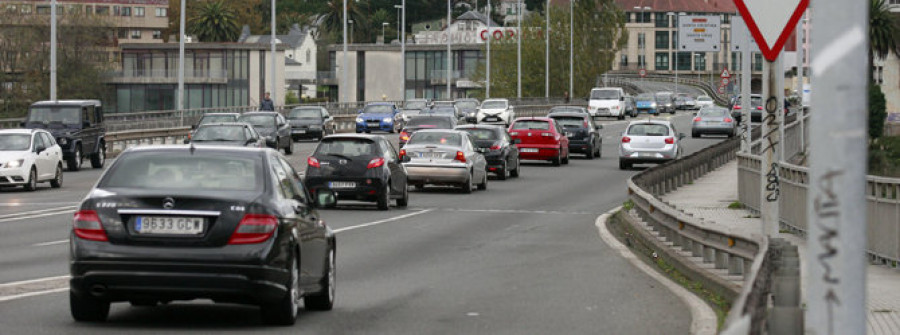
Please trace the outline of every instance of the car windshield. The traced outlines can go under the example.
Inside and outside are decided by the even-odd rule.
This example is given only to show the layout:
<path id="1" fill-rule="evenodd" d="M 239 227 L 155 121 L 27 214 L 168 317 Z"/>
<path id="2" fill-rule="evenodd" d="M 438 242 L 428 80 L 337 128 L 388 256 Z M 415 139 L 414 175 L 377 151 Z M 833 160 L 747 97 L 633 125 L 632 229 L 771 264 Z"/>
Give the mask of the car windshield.
<path id="1" fill-rule="evenodd" d="M 231 122 L 235 122 L 237 119 L 237 117 L 230 115 L 206 115 L 201 118 L 199 125 L 216 123 Z"/>
<path id="2" fill-rule="evenodd" d="M 364 112 L 365 113 L 372 113 L 381 114 L 392 113 L 392 107 L 388 105 L 370 105 L 365 107 Z"/>
<path id="3" fill-rule="evenodd" d="M 712 101 L 713 100 L 709 97 L 703 96 L 697 98 L 698 101 L 704 101 L 704 102 L 708 101 Z"/>
<path id="4" fill-rule="evenodd" d="M 456 111 L 453 107 L 439 106 L 441 107 L 436 107 L 431 110 L 431 113 L 440 114 L 455 115 Z"/>
<path id="5" fill-rule="evenodd" d="M 444 128 L 451 128 L 452 126 L 451 121 L 444 117 L 417 117 L 411 119 L 407 124 L 407 126 L 416 127 L 421 127 Z"/>
<path id="6" fill-rule="evenodd" d="M 29 112 L 27 117 L 26 122 L 31 123 L 41 123 L 45 124 L 54 123 L 59 123 L 67 125 L 81 125 L 81 111 L 80 107 L 32 107 Z"/>
<path id="7" fill-rule="evenodd" d="M 700 117 L 723 117 L 727 116 L 728 112 L 726 109 L 722 108 L 707 108 L 709 109 L 704 109 L 699 112 L 698 115 Z"/>
<path id="8" fill-rule="evenodd" d="M 496 100 L 492 101 L 486 101 L 482 103 L 481 108 L 484 109 L 506 109 L 507 107 L 507 102 L 505 101 L 499 101 Z"/>
<path id="9" fill-rule="evenodd" d="M 29 149 L 31 142 L 31 135 L 27 134 L 0 134 L 0 151 L 24 151 Z"/>
<path id="10" fill-rule="evenodd" d="M 478 103 L 475 101 L 459 101 L 455 103 L 458 108 L 470 109 L 478 107 Z"/>
<path id="11" fill-rule="evenodd" d="M 190 139 L 194 141 L 243 141 L 247 140 L 244 133 L 244 128 L 241 126 L 205 126 L 197 129 Z"/>
<path id="12" fill-rule="evenodd" d="M 669 130 L 666 125 L 658 124 L 635 124 L 630 126 L 627 132 L 628 135 L 641 136 L 665 136 L 669 135 Z"/>
<path id="13" fill-rule="evenodd" d="M 670 93 L 659 93 L 655 96 L 659 99 L 670 99 L 672 98 L 672 94 Z"/>
<path id="14" fill-rule="evenodd" d="M 513 124 L 512 129 L 521 130 L 550 130 L 550 123 L 546 121 L 540 120 L 520 120 L 522 121 L 517 121 Z"/>
<path id="15" fill-rule="evenodd" d="M 456 133 L 436 132 L 416 132 L 410 139 L 407 144 L 410 145 L 427 145 L 429 144 L 440 145 L 461 146 L 462 135 Z"/>
<path id="16" fill-rule="evenodd" d="M 467 128 L 466 129 L 462 129 L 470 134 L 477 140 L 495 140 L 500 139 L 496 131 L 489 129 Z"/>
<path id="17" fill-rule="evenodd" d="M 648 93 L 643 93 L 645 94 L 641 94 L 636 97 L 636 101 L 647 102 L 647 101 L 651 102 L 655 101 L 655 99 L 653 95 Z"/>
<path id="18" fill-rule="evenodd" d="M 591 93 L 590 99 L 595 100 L 610 100 L 619 99 L 619 92 L 615 90 L 593 90 Z"/>
<path id="19" fill-rule="evenodd" d="M 262 173 L 262 161 L 257 157 L 237 157 L 230 153 L 201 153 L 201 148 L 190 152 L 138 152 L 121 156 L 99 184 L 98 188 L 124 188 L 211 191 L 260 191 L 263 184 L 260 180 Z"/>
<path id="20" fill-rule="evenodd" d="M 304 108 L 300 109 L 292 109 L 288 115 L 288 118 L 295 119 L 317 119 L 322 117 L 321 111 L 317 108 Z"/>
<path id="21" fill-rule="evenodd" d="M 276 124 L 276 120 L 275 116 L 269 115 L 244 115 L 239 118 L 239 122 L 242 122 L 250 124 L 255 127 L 268 128 L 275 128 Z"/>
<path id="22" fill-rule="evenodd" d="M 586 112 L 582 109 L 578 107 L 555 107 L 550 110 L 550 113 L 567 112 L 583 113 Z"/>
<path id="23" fill-rule="evenodd" d="M 424 101 L 407 101 L 404 106 L 404 108 L 409 109 L 422 109 L 426 107 L 426 102 Z"/>
<path id="24" fill-rule="evenodd" d="M 586 122 L 584 118 L 576 117 L 553 117 L 562 127 L 567 128 L 586 128 L 587 126 Z"/>
<path id="25" fill-rule="evenodd" d="M 367 139 L 337 138 L 332 139 L 326 139 L 321 142 L 316 151 L 315 155 L 335 155 L 347 157 L 354 157 L 366 155 L 377 155 L 376 149 L 377 145 L 371 140 Z"/>

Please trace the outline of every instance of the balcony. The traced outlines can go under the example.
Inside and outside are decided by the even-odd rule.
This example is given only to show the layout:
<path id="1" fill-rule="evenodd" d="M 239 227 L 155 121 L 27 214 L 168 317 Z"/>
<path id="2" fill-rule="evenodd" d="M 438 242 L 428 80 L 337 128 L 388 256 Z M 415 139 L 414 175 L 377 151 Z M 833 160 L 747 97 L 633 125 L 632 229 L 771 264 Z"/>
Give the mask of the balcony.
<path id="1" fill-rule="evenodd" d="M 107 72 L 105 78 L 106 83 L 117 84 L 176 84 L 178 80 L 178 73 L 177 69 L 156 70 L 131 70 Z M 228 80 L 228 72 L 225 70 L 207 70 L 185 69 L 184 76 L 184 82 L 188 84 L 227 84 Z"/>

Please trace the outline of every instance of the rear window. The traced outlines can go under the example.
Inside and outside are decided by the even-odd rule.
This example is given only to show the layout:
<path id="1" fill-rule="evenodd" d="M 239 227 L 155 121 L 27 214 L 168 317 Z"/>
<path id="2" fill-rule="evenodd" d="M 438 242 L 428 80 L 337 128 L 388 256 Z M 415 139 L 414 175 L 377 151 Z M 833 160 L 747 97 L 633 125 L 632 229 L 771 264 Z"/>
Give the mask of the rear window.
<path id="1" fill-rule="evenodd" d="M 242 141 L 246 140 L 245 136 L 244 127 L 238 126 L 205 126 L 197 129 L 197 131 L 191 137 L 193 141 Z"/>
<path id="2" fill-rule="evenodd" d="M 475 140 L 495 140 L 499 139 L 497 132 L 489 129 L 485 129 L 467 128 L 462 130 L 467 132 L 473 136 Z"/>
<path id="3" fill-rule="evenodd" d="M 507 107 L 507 102 L 505 101 L 486 101 L 482 103 L 481 108 L 484 109 L 506 109 Z"/>
<path id="4" fill-rule="evenodd" d="M 379 114 L 392 113 L 392 107 L 388 105 L 370 105 L 365 107 L 364 112 L 365 113 L 377 113 Z"/>
<path id="5" fill-rule="evenodd" d="M 469 109 L 478 107 L 478 103 L 475 101 L 458 101 L 460 102 L 456 102 L 456 106 L 460 108 L 464 108 Z"/>
<path id="6" fill-rule="evenodd" d="M 619 99 L 619 92 L 616 90 L 595 90 L 591 92 L 590 99 L 597 100 L 610 100 Z"/>
<path id="7" fill-rule="evenodd" d="M 550 130 L 550 123 L 546 121 L 540 120 L 522 120 L 514 122 L 512 129 L 519 130 Z"/>
<path id="8" fill-rule="evenodd" d="M 637 136 L 669 136 L 669 130 L 667 126 L 658 124 L 636 124 L 629 127 L 627 134 Z"/>
<path id="9" fill-rule="evenodd" d="M 553 117 L 562 127 L 567 128 L 585 128 L 586 126 L 584 118 L 574 117 Z"/>
<path id="10" fill-rule="evenodd" d="M 424 101 L 407 101 L 405 105 L 404 104 L 404 108 L 413 109 L 422 109 L 426 107 L 426 102 Z"/>
<path id="11" fill-rule="evenodd" d="M 152 152 L 126 154 L 119 158 L 114 166 L 106 175 L 97 187 L 102 188 L 128 188 L 151 189 L 196 190 L 261 191 L 262 161 L 257 157 L 236 157 L 232 154 L 222 153 L 199 154 L 201 148 L 192 154 L 185 152 Z"/>
<path id="12" fill-rule="evenodd" d="M 303 108 L 299 109 L 294 109 L 289 112 L 288 118 L 300 118 L 315 119 L 323 117 L 321 111 L 317 108 Z"/>
<path id="13" fill-rule="evenodd" d="M 276 125 L 276 117 L 271 115 L 244 115 L 239 118 L 239 122 L 244 122 L 250 124 L 255 127 L 270 128 L 274 128 Z"/>
<path id="14" fill-rule="evenodd" d="M 407 124 L 407 126 L 416 127 L 426 127 L 444 129 L 448 129 L 452 127 L 451 121 L 449 119 L 441 117 L 413 117 Z"/>
<path id="15" fill-rule="evenodd" d="M 569 112 L 578 113 L 582 113 L 586 112 L 583 109 L 575 107 L 555 107 L 550 110 L 550 113 Z"/>
<path id="16" fill-rule="evenodd" d="M 237 117 L 230 115 L 209 115 L 202 117 L 199 123 L 200 124 L 222 123 L 227 122 L 232 122 L 236 121 Z"/>
<path id="17" fill-rule="evenodd" d="M 705 109 L 701 110 L 698 114 L 698 116 L 703 117 L 722 117 L 727 116 L 728 112 L 727 110 L 720 108 L 715 108 L 713 109 Z"/>
<path id="18" fill-rule="evenodd" d="M 368 155 L 377 155 L 377 150 L 376 145 L 373 141 L 365 139 L 329 139 L 327 140 L 323 140 L 316 151 L 316 155 L 339 155 L 349 157 L 354 157 Z"/>
<path id="19" fill-rule="evenodd" d="M 440 145 L 461 146 L 462 135 L 456 133 L 436 132 L 417 132 L 412 136 L 408 142 L 408 145 L 426 145 L 431 144 L 436 145 Z"/>

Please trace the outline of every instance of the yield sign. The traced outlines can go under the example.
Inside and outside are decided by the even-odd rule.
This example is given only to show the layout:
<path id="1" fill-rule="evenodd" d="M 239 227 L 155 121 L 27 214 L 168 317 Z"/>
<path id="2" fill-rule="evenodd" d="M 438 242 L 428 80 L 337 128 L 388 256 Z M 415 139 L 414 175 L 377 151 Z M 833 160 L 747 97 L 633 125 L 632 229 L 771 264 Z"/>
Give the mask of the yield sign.
<path id="1" fill-rule="evenodd" d="M 723 68 L 723 70 L 720 75 L 720 78 L 729 78 L 731 77 L 729 72 L 727 68 Z"/>
<path id="2" fill-rule="evenodd" d="M 744 17 L 746 24 L 758 45 L 764 57 L 769 61 L 773 61 L 777 58 L 790 34 L 794 29 L 808 6 L 810 0 L 734 0 L 740 14 Z"/>

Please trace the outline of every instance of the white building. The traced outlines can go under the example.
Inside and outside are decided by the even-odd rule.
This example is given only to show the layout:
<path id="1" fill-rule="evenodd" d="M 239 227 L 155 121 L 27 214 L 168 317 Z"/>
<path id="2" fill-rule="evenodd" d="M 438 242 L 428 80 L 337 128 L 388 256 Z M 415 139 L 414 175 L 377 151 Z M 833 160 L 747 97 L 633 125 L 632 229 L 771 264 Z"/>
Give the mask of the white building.
<path id="1" fill-rule="evenodd" d="M 316 73 L 317 65 L 317 46 L 310 29 L 302 28 L 295 24 L 286 35 L 276 35 L 276 43 L 285 45 L 285 84 L 287 89 L 295 92 L 298 98 L 304 95 L 315 98 L 317 87 Z M 238 42 L 243 43 L 270 45 L 271 35 L 250 35 L 249 29 L 246 25 Z"/>

